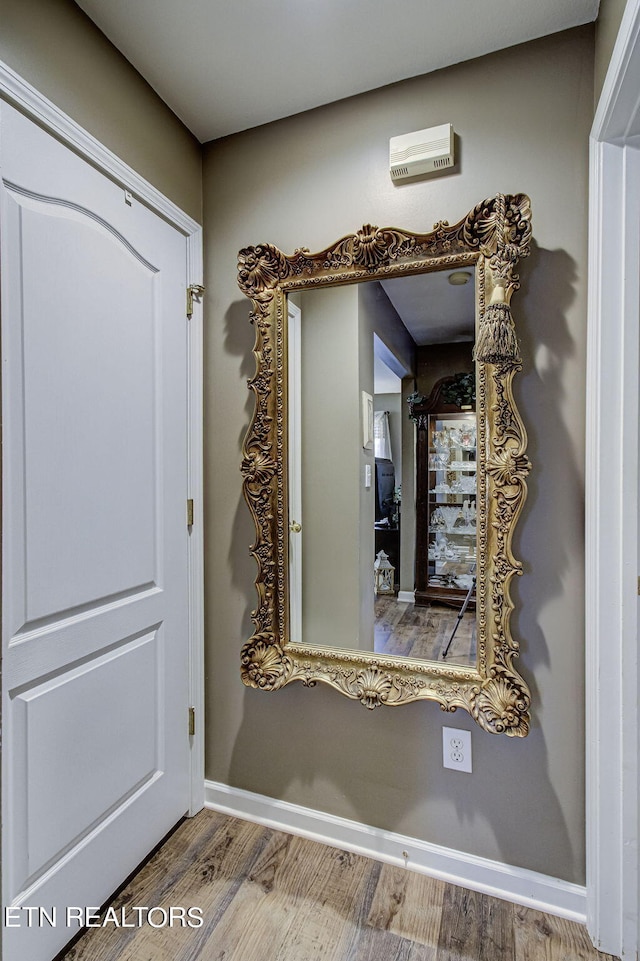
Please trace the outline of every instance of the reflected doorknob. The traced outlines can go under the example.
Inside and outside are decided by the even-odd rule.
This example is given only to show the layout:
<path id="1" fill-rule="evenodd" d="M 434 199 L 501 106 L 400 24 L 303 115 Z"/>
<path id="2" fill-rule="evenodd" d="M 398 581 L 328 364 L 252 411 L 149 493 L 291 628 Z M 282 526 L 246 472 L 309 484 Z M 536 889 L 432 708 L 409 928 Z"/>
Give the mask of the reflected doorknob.
<path id="1" fill-rule="evenodd" d="M 301 532 L 302 529 L 300 524 L 296 521 L 292 521 L 289 526 L 291 532 L 297 533 Z"/>

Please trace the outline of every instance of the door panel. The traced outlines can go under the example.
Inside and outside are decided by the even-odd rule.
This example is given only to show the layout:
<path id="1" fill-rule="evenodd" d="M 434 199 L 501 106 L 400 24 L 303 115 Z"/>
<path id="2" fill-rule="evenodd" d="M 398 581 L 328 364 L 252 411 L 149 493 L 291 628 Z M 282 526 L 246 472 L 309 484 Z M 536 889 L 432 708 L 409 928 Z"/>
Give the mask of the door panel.
<path id="1" fill-rule="evenodd" d="M 155 405 L 154 388 L 159 372 L 153 350 L 161 305 L 156 295 L 157 270 L 133 255 L 120 239 L 87 216 L 69 219 L 63 206 L 41 202 L 8 195 L 19 208 L 15 223 L 23 242 L 21 311 L 18 315 L 22 336 L 23 437 L 17 439 L 24 464 L 21 486 L 26 493 L 24 541 L 26 545 L 24 581 L 14 586 L 25 597 L 15 597 L 16 609 L 25 611 L 26 621 L 19 631 L 35 622 L 157 582 L 155 476 L 158 468 L 154 422 Z M 124 554 L 113 549 L 135 527 L 137 535 Z M 59 465 L 54 471 L 42 471 L 42 463 Z"/>
<path id="2" fill-rule="evenodd" d="M 15 696 L 15 738 L 25 747 L 24 758 L 15 756 L 10 783 L 15 791 L 14 810 L 24 812 L 26 845 L 15 853 L 22 863 L 15 865 L 14 888 L 24 888 L 54 862 L 163 768 L 162 744 L 159 740 L 157 723 L 161 694 L 159 690 L 163 655 L 159 630 L 125 642 L 109 652 L 33 686 Z M 112 691 L 119 690 L 118 711 L 113 712 Z M 85 777 L 87 763 L 91 765 L 92 777 Z M 26 762 L 26 771 L 19 769 Z"/>
<path id="3" fill-rule="evenodd" d="M 3 799 L 4 905 L 15 907 L 38 905 L 63 917 L 67 906 L 100 905 L 187 809 L 189 804 L 188 669 L 187 392 L 186 237 L 135 199 L 132 204 L 118 185 L 8 105 L 1 104 L 2 176 L 3 522 Z M 23 926 L 4 929 L 4 961 L 49 961 L 78 929 Z"/>

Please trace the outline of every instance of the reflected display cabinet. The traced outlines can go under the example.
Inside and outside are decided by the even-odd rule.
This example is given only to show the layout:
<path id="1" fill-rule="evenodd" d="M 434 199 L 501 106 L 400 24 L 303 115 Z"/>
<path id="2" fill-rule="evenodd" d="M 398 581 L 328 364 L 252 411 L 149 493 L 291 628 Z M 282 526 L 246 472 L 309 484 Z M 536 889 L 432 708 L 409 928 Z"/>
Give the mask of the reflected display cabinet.
<path id="1" fill-rule="evenodd" d="M 476 417 L 471 375 L 456 375 L 438 382 L 428 399 L 416 394 L 410 398 L 410 415 L 417 425 L 416 454 L 416 547 L 415 602 L 417 606 L 426 606 L 434 602 L 461 608 L 468 595 L 468 607 L 473 609 L 475 602 L 477 490 Z M 467 390 L 462 396 L 456 388 L 462 378 L 466 378 Z"/>

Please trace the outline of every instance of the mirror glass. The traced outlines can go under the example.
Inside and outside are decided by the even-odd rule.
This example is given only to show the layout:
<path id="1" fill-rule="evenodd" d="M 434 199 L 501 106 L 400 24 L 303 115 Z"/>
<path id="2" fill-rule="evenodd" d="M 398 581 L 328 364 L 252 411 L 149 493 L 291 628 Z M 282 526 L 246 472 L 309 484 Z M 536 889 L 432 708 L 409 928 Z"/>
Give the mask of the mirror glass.
<path id="1" fill-rule="evenodd" d="M 476 424 L 474 384 L 475 266 L 466 267 L 291 293 L 288 300 L 289 625 L 292 643 L 470 666 L 476 666 Z M 467 391 L 450 388 L 455 375 L 465 375 Z"/>

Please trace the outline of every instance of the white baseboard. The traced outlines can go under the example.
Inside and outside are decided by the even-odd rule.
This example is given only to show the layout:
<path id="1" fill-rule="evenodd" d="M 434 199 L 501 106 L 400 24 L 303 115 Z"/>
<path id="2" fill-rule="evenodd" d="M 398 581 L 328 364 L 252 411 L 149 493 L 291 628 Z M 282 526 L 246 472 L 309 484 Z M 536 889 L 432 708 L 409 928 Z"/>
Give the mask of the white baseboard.
<path id="1" fill-rule="evenodd" d="M 586 888 L 533 871 L 512 866 L 376 828 L 354 821 L 211 781 L 205 781 L 205 807 L 210 809 L 384 862 L 399 866 L 461 886 L 584 924 L 586 919 Z"/>
<path id="2" fill-rule="evenodd" d="M 400 602 L 411 603 L 415 602 L 415 591 L 404 591 L 400 590 L 397 596 L 397 600 Z"/>

